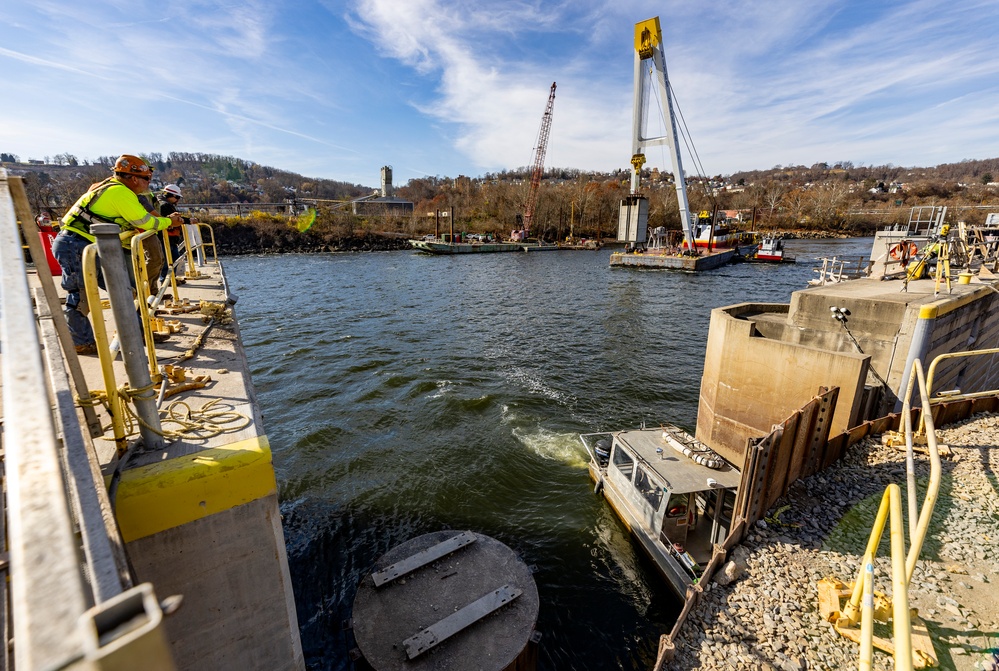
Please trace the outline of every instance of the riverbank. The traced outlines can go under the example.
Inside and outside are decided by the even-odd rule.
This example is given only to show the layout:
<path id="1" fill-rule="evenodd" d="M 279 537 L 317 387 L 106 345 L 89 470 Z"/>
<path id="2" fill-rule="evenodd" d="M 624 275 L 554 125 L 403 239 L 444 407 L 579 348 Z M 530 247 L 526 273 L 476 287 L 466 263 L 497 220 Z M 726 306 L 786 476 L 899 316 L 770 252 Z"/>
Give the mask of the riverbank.
<path id="1" fill-rule="evenodd" d="M 316 253 L 407 250 L 412 248 L 406 235 L 397 233 L 371 232 L 352 235 L 337 235 L 329 233 L 308 231 L 303 234 L 290 227 L 283 229 L 266 229 L 247 224 L 239 224 L 231 226 L 213 225 L 219 255 L 239 255 L 277 253 Z M 828 232 L 802 231 L 788 231 L 780 233 L 787 239 L 844 239 L 850 236 Z M 607 239 L 603 244 L 608 247 L 620 246 L 612 239 Z"/>
<path id="2" fill-rule="evenodd" d="M 790 670 L 855 668 L 860 648 L 837 634 L 818 612 L 816 582 L 830 575 L 847 582 L 853 581 L 884 489 L 891 482 L 905 484 L 905 454 L 869 438 L 853 447 L 839 465 L 796 483 L 787 499 L 779 501 L 775 510 L 790 505 L 782 514 L 758 525 L 733 556 L 741 576 L 727 585 L 711 584 L 678 638 L 676 659 L 666 668 L 686 671 L 697 669 L 773 669 Z M 999 487 L 999 415 L 980 415 L 937 431 L 939 443 L 950 446 L 954 457 L 942 461 L 943 479 L 930 530 L 910 588 L 910 604 L 927 623 L 942 668 L 958 671 L 995 668 L 993 650 L 999 647 Z M 886 551 L 882 548 L 875 566 L 876 589 L 890 593 L 890 573 Z M 929 473 L 928 459 L 917 457 L 917 478 L 924 487 Z M 874 668 L 887 669 L 894 667 L 890 656 L 877 651 Z"/>
<path id="3" fill-rule="evenodd" d="M 342 235 L 327 231 L 310 231 L 301 232 L 289 226 L 257 226 L 246 222 L 233 225 L 213 225 L 218 255 L 237 255 L 281 253 L 316 253 L 401 250 L 412 248 L 404 234 L 370 232 L 355 234 Z"/>

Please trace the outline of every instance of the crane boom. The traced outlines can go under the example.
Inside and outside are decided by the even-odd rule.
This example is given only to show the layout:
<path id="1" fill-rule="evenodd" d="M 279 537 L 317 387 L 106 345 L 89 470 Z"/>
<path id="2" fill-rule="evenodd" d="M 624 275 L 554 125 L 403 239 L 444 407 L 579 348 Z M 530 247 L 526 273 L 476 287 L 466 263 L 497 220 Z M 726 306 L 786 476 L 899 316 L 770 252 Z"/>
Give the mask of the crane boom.
<path id="1" fill-rule="evenodd" d="M 550 93 L 542 119 L 531 176 L 530 188 L 523 218 L 524 238 L 530 231 L 533 220 L 541 179 L 543 175 L 544 163 L 548 139 L 550 131 L 556 87 L 556 83 L 552 82 Z"/>

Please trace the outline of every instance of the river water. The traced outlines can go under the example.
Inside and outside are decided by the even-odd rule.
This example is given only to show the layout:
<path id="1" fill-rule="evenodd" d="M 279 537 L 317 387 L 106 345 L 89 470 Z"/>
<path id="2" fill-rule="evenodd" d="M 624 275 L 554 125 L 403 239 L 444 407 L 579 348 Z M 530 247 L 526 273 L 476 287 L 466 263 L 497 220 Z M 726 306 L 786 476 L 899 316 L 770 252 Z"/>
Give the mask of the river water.
<path id="1" fill-rule="evenodd" d="M 649 669 L 655 657 L 659 635 L 671 627 L 680 606 L 602 498 L 594 495 L 578 434 L 670 421 L 693 431 L 710 308 L 746 301 L 787 302 L 792 291 L 806 287 L 820 256 L 866 256 L 872 243 L 869 239 L 788 241 L 796 265 L 739 264 L 700 274 L 608 268 L 609 250 L 435 257 L 410 252 L 234 257 L 223 261 L 232 290 L 239 296 L 237 313 L 277 472 L 291 574 L 308 669 L 349 669 L 350 635 L 344 630 L 358 581 L 386 550 L 415 536 L 444 528 L 473 530 L 505 542 L 533 567 L 540 595 L 540 670 Z"/>

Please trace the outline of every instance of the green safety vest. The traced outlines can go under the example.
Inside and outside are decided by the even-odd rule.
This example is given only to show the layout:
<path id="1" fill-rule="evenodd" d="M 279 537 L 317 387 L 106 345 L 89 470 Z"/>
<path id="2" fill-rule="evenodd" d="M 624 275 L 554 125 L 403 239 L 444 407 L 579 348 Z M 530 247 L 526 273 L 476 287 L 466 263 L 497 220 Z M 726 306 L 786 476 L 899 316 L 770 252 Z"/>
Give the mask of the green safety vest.
<path id="1" fill-rule="evenodd" d="M 126 249 L 130 248 L 130 240 L 137 230 L 164 230 L 172 223 L 169 218 L 155 216 L 146 211 L 133 191 L 113 177 L 92 186 L 74 205 L 62 219 L 62 226 L 71 230 L 93 243 L 96 239 L 90 232 L 91 225 L 101 223 L 116 223 L 122 230 L 122 244 Z"/>

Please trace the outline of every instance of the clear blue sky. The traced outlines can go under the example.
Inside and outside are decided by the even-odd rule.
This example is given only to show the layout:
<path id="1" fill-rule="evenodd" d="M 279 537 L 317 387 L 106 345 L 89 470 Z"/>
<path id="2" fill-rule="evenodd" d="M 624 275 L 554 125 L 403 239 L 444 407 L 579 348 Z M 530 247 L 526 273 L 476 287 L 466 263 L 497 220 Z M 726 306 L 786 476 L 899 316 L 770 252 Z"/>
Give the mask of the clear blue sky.
<path id="1" fill-rule="evenodd" d="M 380 165 L 394 165 L 396 185 L 424 175 L 472 175 L 529 165 L 551 83 L 558 85 L 546 165 L 608 171 L 629 166 L 634 22 L 660 16 L 669 77 L 706 174 L 819 162 L 919 166 L 999 156 L 999 3 L 995 0 L 759 0 L 638 2 L 633 0 L 248 0 L 5 0 L 0 3 L 0 150 L 28 159 L 68 152 L 81 159 L 123 153 L 186 151 L 231 155 L 308 175 L 377 186 Z M 668 167 L 665 153 L 655 147 L 646 166 Z"/>

